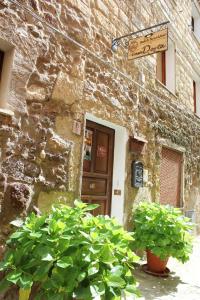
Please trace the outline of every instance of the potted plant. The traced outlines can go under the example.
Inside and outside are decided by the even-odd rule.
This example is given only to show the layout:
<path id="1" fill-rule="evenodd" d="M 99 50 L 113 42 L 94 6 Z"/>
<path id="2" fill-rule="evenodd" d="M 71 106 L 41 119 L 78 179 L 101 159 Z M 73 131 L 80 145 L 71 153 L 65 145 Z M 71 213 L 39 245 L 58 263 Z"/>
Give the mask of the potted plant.
<path id="1" fill-rule="evenodd" d="M 162 205 L 157 203 L 143 202 L 139 204 L 137 208 L 133 210 L 133 228 L 135 241 L 134 245 L 135 249 L 147 250 L 147 269 L 152 272 L 157 273 L 161 273 L 165 271 L 168 258 L 171 256 L 177 259 L 183 263 L 187 261 L 192 250 L 192 238 L 190 232 L 193 226 L 189 223 L 189 219 L 183 216 L 180 209 L 172 207 L 168 205 Z"/>
<path id="2" fill-rule="evenodd" d="M 136 282 L 131 272 L 134 262 L 137 261 L 137 257 L 131 250 L 130 245 L 133 241 L 132 234 L 126 232 L 116 220 L 107 216 L 100 216 L 94 217 L 88 211 L 95 209 L 98 205 L 88 205 L 76 200 L 74 209 L 64 205 L 54 206 L 49 214 L 38 216 L 32 213 L 24 220 L 11 223 L 19 227 L 10 237 L 7 242 L 7 251 L 1 264 L 0 269 L 5 275 L 0 284 L 0 291 L 10 287 L 12 285 L 17 285 L 20 289 L 20 297 L 24 300 L 32 299 L 37 300 L 62 300 L 81 299 L 88 300 L 97 298 L 106 300 L 118 298 L 125 292 L 133 294 L 137 294 Z"/>

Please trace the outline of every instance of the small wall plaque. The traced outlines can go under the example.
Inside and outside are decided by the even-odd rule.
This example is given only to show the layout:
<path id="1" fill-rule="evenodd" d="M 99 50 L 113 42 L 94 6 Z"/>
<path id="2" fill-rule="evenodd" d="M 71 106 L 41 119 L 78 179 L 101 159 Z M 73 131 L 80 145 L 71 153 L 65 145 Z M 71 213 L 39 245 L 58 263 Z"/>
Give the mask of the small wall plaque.
<path id="1" fill-rule="evenodd" d="M 120 196 L 121 194 L 121 190 L 119 189 L 114 189 L 114 195 L 116 195 Z"/>
<path id="2" fill-rule="evenodd" d="M 76 120 L 73 121 L 72 132 L 77 135 L 81 135 L 81 122 Z"/>

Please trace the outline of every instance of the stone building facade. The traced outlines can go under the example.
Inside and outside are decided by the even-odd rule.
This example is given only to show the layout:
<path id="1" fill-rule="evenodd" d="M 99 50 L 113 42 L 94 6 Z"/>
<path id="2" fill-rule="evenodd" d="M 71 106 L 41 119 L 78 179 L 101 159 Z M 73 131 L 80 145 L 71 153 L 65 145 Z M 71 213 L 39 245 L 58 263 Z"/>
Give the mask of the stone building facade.
<path id="1" fill-rule="evenodd" d="M 193 217 L 197 223 L 197 232 L 200 228 L 200 120 L 198 114 L 200 99 L 198 95 L 198 82 L 200 74 L 200 45 L 197 32 L 191 29 L 191 18 L 194 10 L 195 30 L 200 12 L 198 1 L 162 0 L 61 0 L 57 1 L 51 0 L 0 0 L 0 49 L 4 54 L 0 85 L 0 192 L 1 214 L 1 244 L 10 230 L 8 224 L 15 217 L 25 215 L 28 211 L 40 209 L 42 211 L 48 209 L 52 203 L 61 201 L 72 204 L 75 197 L 80 197 L 84 189 L 95 189 L 95 182 L 99 184 L 96 192 L 100 203 L 104 201 L 104 191 L 110 186 L 109 198 L 110 206 L 106 211 L 115 216 L 128 228 L 133 204 L 145 200 L 159 201 L 162 192 L 166 195 L 165 184 L 169 193 L 174 182 L 178 182 L 178 202 L 184 211 L 194 212 Z M 169 20 L 169 37 L 174 46 L 174 57 L 167 56 L 166 68 L 168 73 L 169 88 L 157 79 L 158 56 L 155 54 L 134 60 L 127 60 L 127 48 L 119 47 L 115 53 L 111 49 L 112 39 L 162 22 Z M 88 178 L 83 178 L 85 131 L 87 120 L 98 125 L 96 131 L 110 128 L 115 136 L 113 142 L 113 162 L 111 162 L 109 177 L 102 177 L 100 182 L 89 173 Z M 132 161 L 141 161 L 144 167 L 144 182 L 142 187 L 136 188 L 132 186 Z M 97 157 L 104 159 L 107 154 L 104 146 L 97 149 Z M 197 87 L 196 96 L 196 114 L 194 110 L 194 81 Z M 95 201 L 95 192 L 86 192 L 88 199 Z M 135 149 L 136 145 L 144 145 L 142 152 Z M 174 164 L 176 153 L 179 158 L 178 168 Z M 165 167 L 165 157 L 169 151 L 168 165 Z M 168 182 L 166 176 L 169 171 L 171 175 Z M 172 60 L 175 64 L 168 68 Z M 99 160 L 100 170 L 103 164 Z M 164 184 L 163 192 L 160 184 Z"/>

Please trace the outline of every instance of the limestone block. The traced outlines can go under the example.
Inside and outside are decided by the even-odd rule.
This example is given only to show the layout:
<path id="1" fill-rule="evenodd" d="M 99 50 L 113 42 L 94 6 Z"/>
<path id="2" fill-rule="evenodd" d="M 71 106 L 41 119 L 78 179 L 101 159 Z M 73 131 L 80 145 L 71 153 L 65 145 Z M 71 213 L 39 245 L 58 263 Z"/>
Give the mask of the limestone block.
<path id="1" fill-rule="evenodd" d="M 112 10 L 112 15 L 115 14 L 113 15 L 118 16 L 119 9 L 117 5 L 115 0 L 110 0 L 106 3 L 110 10 L 111 12 Z"/>
<path id="2" fill-rule="evenodd" d="M 18 156 L 12 156 L 4 161 L 2 165 L 2 171 L 4 174 L 8 174 L 7 176 L 12 179 L 16 180 L 20 180 L 25 182 L 32 183 L 35 179 L 35 178 L 39 176 L 40 172 L 40 168 L 39 167 L 36 163 L 32 162 L 30 162 Z"/>
<path id="3" fill-rule="evenodd" d="M 30 204 L 32 191 L 31 193 L 31 188 L 26 184 L 16 182 L 14 183 L 8 184 L 5 192 L 4 199 L 1 204 L 2 206 L 2 218 L 0 221 L 4 222 L 2 223 L 7 223 L 12 220 L 16 218 L 17 215 L 21 214 L 25 214 Z"/>
<path id="4" fill-rule="evenodd" d="M 119 10 L 119 19 L 122 20 L 122 23 L 128 25 L 126 26 L 130 26 L 130 23 L 128 18 L 126 14 L 121 10 Z"/>
<path id="5" fill-rule="evenodd" d="M 109 99 L 113 106 L 118 107 L 116 108 L 122 109 L 122 106 L 118 99 L 114 97 L 110 97 Z"/>
<path id="6" fill-rule="evenodd" d="M 4 174 L 0 173 L 0 188 L 3 188 L 5 186 L 6 182 L 6 176 Z"/>
<path id="7" fill-rule="evenodd" d="M 30 4 L 34 10 L 39 10 L 39 7 L 38 9 L 39 5 L 37 0 L 31 0 L 30 3 Z"/>
<path id="8" fill-rule="evenodd" d="M 46 93 L 45 88 L 41 87 L 38 86 L 33 84 L 34 85 L 31 85 L 28 89 L 26 93 L 26 99 L 28 100 L 35 101 L 33 100 L 38 101 L 45 101 L 46 99 Z"/>
<path id="9" fill-rule="evenodd" d="M 60 72 L 57 79 L 56 83 L 54 87 L 52 95 L 52 99 L 58 101 L 62 101 L 70 105 L 76 101 L 77 100 L 81 100 L 83 92 L 83 81 L 81 81 L 81 80 L 68 75 L 68 74 L 61 72 Z"/>
<path id="10" fill-rule="evenodd" d="M 100 11 L 96 9 L 93 9 L 94 13 L 95 16 L 98 24 L 102 27 L 108 32 L 114 36 L 116 36 L 116 31 L 115 27 Z"/>
<path id="11" fill-rule="evenodd" d="M 49 139 L 47 143 L 48 148 L 52 151 L 56 153 L 64 152 L 66 151 L 70 151 L 72 146 L 72 142 L 71 144 L 70 141 L 68 141 L 64 140 L 64 139 L 52 131 L 51 133 L 51 137 Z"/>
<path id="12" fill-rule="evenodd" d="M 68 192 L 56 191 L 53 191 L 49 192 L 40 192 L 38 199 L 38 206 L 39 210 L 43 213 L 45 212 L 49 212 L 52 207 L 53 204 L 66 204 L 72 206 L 73 204 L 74 196 L 73 192 L 67 191 Z"/>
<path id="13" fill-rule="evenodd" d="M 87 0 L 82 1 L 78 0 L 76 1 L 77 7 L 81 12 L 82 13 L 88 18 L 89 16 L 90 18 L 91 12 L 89 7 L 90 5 L 89 0 L 85 1 Z"/>
<path id="14" fill-rule="evenodd" d="M 73 61 L 71 70 L 70 75 L 73 77 L 75 77 L 79 79 L 83 80 L 85 76 L 85 61 L 82 55 L 81 51 L 75 51 L 73 54 Z"/>
<path id="15" fill-rule="evenodd" d="M 69 4 L 70 2 L 72 6 L 76 6 L 81 12 L 83 14 L 87 17 L 91 15 L 91 12 L 89 6 L 90 8 L 90 0 L 68 0 Z"/>
<path id="16" fill-rule="evenodd" d="M 107 18 L 109 15 L 109 10 L 106 6 L 102 0 L 98 0 L 94 1 L 95 4 L 97 9 L 100 10 Z"/>
<path id="17" fill-rule="evenodd" d="M 39 177 L 40 172 L 40 168 L 36 163 L 27 161 L 24 164 L 24 174 L 27 176 L 34 178 Z"/>
<path id="18" fill-rule="evenodd" d="M 152 201 L 151 192 L 151 190 L 147 187 L 143 187 L 139 188 L 136 197 L 135 195 L 134 203 L 134 207 L 136 207 L 141 201 L 145 201 L 149 202 Z"/>

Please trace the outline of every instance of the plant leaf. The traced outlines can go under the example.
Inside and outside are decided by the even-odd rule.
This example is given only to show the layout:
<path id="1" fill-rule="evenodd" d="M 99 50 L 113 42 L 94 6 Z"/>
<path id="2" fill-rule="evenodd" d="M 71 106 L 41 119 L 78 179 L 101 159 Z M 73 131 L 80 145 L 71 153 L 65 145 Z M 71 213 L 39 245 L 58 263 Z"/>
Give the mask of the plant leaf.
<path id="1" fill-rule="evenodd" d="M 73 265 L 73 261 L 71 257 L 64 257 L 60 259 L 57 261 L 57 266 L 61 268 L 68 268 L 66 267 L 71 266 Z"/>
<path id="2" fill-rule="evenodd" d="M 17 220 L 13 220 L 13 221 L 9 223 L 16 227 L 22 227 L 22 226 L 24 222 L 22 219 L 15 219 Z"/>
<path id="3" fill-rule="evenodd" d="M 85 207 L 87 208 L 84 208 L 84 211 L 90 211 L 95 209 L 99 207 L 99 204 L 90 204 Z"/>
<path id="4" fill-rule="evenodd" d="M 90 276 L 96 274 L 99 270 L 99 264 L 97 263 L 95 264 L 91 264 L 88 269 L 88 275 Z"/>
<path id="5" fill-rule="evenodd" d="M 47 253 L 49 254 L 47 254 L 41 259 L 44 261 L 53 261 L 53 256 L 52 258 L 51 254 Z"/>
<path id="6" fill-rule="evenodd" d="M 117 287 L 123 289 L 125 285 L 125 281 L 120 277 L 115 275 L 111 275 L 107 277 L 107 285 L 111 287 Z"/>
<path id="7" fill-rule="evenodd" d="M 16 284 L 21 276 L 22 272 L 20 271 L 15 270 L 15 271 L 10 272 L 6 277 L 7 280 L 15 284 Z"/>

